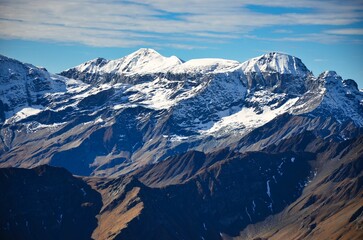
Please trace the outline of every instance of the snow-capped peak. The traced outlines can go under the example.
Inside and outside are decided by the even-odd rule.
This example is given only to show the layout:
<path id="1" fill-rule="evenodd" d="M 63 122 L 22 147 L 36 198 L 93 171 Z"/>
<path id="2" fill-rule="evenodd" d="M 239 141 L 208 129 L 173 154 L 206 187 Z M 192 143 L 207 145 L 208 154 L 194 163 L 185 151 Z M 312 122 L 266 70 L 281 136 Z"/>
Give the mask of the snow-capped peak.
<path id="1" fill-rule="evenodd" d="M 325 71 L 324 72 L 320 74 L 318 78 L 324 81 L 325 85 L 339 85 L 340 88 L 344 87 L 343 86 L 343 81 L 342 77 L 335 72 L 336 71 Z"/>
<path id="2" fill-rule="evenodd" d="M 152 49 L 146 48 L 142 48 L 122 58 L 114 60 L 107 60 L 102 58 L 98 58 L 80 65 L 75 68 L 80 72 L 95 73 L 115 73 L 128 75 L 139 74 L 147 74 L 152 73 L 163 72 L 182 63 L 180 59 L 174 56 L 169 57 L 165 57 L 160 54 Z"/>
<path id="3" fill-rule="evenodd" d="M 162 55 L 153 49 L 149 48 L 141 48 L 136 51 L 128 55 L 127 57 L 132 58 L 139 58 L 148 56 L 149 57 L 155 57 L 153 58 L 163 57 Z"/>
<path id="4" fill-rule="evenodd" d="M 341 78 L 336 72 L 331 70 L 326 70 L 328 71 L 323 71 L 325 72 L 321 73 L 319 77 L 322 78 L 326 78 L 324 79 L 331 78 Z"/>
<path id="5" fill-rule="evenodd" d="M 322 101 L 317 109 L 325 112 L 329 112 L 330 115 L 335 117 L 338 121 L 342 122 L 348 119 L 352 120 L 358 125 L 363 126 L 362 106 L 363 98 L 363 93 L 358 90 L 356 82 L 353 80 L 343 80 L 341 76 L 334 71 L 326 71 L 318 76 L 318 81 L 322 83 L 322 88 L 324 91 L 324 93 Z"/>
<path id="6" fill-rule="evenodd" d="M 162 61 L 167 59 L 153 49 L 145 48 L 140 48 L 140 49 L 120 59 L 114 61 L 121 61 L 125 63 L 126 63 L 125 69 L 126 71 L 130 70 L 134 67 L 138 67 L 142 66 L 151 61 L 158 61 L 156 62 Z"/>
<path id="7" fill-rule="evenodd" d="M 94 59 L 86 62 L 82 64 L 77 66 L 76 69 L 81 72 L 85 72 L 94 73 L 96 72 L 102 67 L 110 61 L 100 57 L 99 58 Z"/>
<path id="8" fill-rule="evenodd" d="M 257 57 L 242 63 L 242 70 L 245 72 L 255 72 L 259 73 L 268 72 L 294 75 L 295 76 L 305 76 L 310 72 L 302 62 L 300 59 L 290 55 L 276 52 L 272 52 L 267 54 Z"/>
<path id="9" fill-rule="evenodd" d="M 180 64 L 183 62 L 180 59 L 174 56 L 169 57 L 165 57 L 160 54 L 152 49 L 146 48 L 142 48 L 121 59 L 122 61 L 122 68 L 118 69 L 123 72 L 142 73 L 149 73 L 160 72 Z"/>

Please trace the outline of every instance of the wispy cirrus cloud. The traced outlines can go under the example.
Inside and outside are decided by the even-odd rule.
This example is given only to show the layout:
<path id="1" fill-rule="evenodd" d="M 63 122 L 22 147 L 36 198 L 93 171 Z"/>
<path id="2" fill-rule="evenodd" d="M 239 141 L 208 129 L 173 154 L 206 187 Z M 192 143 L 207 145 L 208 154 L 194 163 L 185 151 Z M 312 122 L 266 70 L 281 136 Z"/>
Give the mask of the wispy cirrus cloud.
<path id="1" fill-rule="evenodd" d="M 325 44 L 332 44 L 342 42 L 352 42 L 352 40 L 349 40 L 343 36 L 326 34 L 327 33 L 314 33 L 312 34 L 297 34 L 292 36 L 276 37 L 262 37 L 254 35 L 244 35 L 245 38 L 274 42 L 313 42 Z M 356 40 L 355 43 L 361 43 L 356 41 L 359 41 L 357 40 Z"/>
<path id="2" fill-rule="evenodd" d="M 292 30 L 282 29 L 277 29 L 273 31 L 273 33 L 284 34 L 289 34 L 294 32 Z"/>
<path id="3" fill-rule="evenodd" d="M 328 60 L 325 59 L 317 58 L 312 60 L 315 62 L 324 62 Z"/>
<path id="4" fill-rule="evenodd" d="M 363 28 L 344 28 L 342 29 L 338 29 L 328 30 L 324 32 L 331 34 L 344 35 L 363 35 Z"/>
<path id="5" fill-rule="evenodd" d="M 10 39 L 21 39 L 79 43 L 92 46 L 115 47 L 126 47 L 146 45 L 160 45 L 164 44 L 176 47 L 190 49 L 197 47 L 203 47 L 202 43 L 206 41 L 228 41 L 228 39 L 242 38 L 256 30 L 268 27 L 275 27 L 282 30 L 284 26 L 339 26 L 339 29 L 312 33 L 303 35 L 295 35 L 292 31 L 279 32 L 289 36 L 284 36 L 278 39 L 284 41 L 303 41 L 334 42 L 348 39 L 344 35 L 361 35 L 362 29 L 353 30 L 349 25 L 362 22 L 363 18 L 363 5 L 360 0 L 349 0 L 344 2 L 332 0 L 317 1 L 307 0 L 286 2 L 281 0 L 272 1 L 260 0 L 239 1 L 235 0 L 226 1 L 214 0 L 186 0 L 182 1 L 150 0 L 119 1 L 111 0 L 100 1 L 88 0 L 57 1 L 53 0 L 1 0 L 0 5 L 0 37 Z M 284 13 L 274 13 L 272 10 L 282 8 Z M 266 36 L 260 35 L 255 38 L 268 39 Z M 307 11 L 296 11 L 296 9 L 307 9 Z M 324 40 L 329 33 L 330 39 Z M 260 6 L 257 11 L 254 6 Z"/>

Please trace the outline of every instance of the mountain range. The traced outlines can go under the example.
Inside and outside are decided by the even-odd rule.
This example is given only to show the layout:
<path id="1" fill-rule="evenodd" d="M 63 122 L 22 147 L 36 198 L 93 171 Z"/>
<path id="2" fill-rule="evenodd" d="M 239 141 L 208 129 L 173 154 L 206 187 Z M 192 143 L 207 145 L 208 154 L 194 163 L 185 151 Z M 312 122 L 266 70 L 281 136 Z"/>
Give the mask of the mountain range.
<path id="1" fill-rule="evenodd" d="M 141 49 L 115 61 L 97 58 L 55 75 L 44 69 L 0 55 L 0 168 L 1 189 L 6 193 L 2 198 L 0 233 L 6 239 L 41 239 L 45 237 L 57 239 L 72 238 L 74 223 L 80 226 L 84 235 L 73 236 L 78 239 L 342 239 L 360 239 L 363 235 L 363 175 L 363 93 L 353 79 L 343 80 L 335 71 L 326 71 L 315 77 L 299 58 L 282 53 L 273 52 L 243 62 L 221 59 L 197 59 L 184 61 L 174 56 L 166 57 L 151 49 Z M 50 198 L 58 199 L 56 203 L 48 205 L 43 212 L 38 202 L 47 203 Z"/>

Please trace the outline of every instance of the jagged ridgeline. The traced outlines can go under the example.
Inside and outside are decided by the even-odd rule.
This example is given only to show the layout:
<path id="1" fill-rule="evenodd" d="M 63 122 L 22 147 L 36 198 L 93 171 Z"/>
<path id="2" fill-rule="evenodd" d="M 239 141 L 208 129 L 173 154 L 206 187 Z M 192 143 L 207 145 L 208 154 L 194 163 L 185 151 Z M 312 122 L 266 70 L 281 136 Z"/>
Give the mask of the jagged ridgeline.
<path id="1" fill-rule="evenodd" d="M 197 59 L 184 62 L 175 56 L 165 57 L 151 49 L 141 49 L 121 59 L 109 60 L 98 58 L 62 72 L 58 75 L 49 73 L 44 69 L 1 56 L 1 89 L 0 102 L 1 140 L 0 144 L 1 166 L 29 167 L 44 164 L 65 167 L 74 174 L 106 176 L 118 175 L 132 171 L 147 164 L 159 162 L 171 156 L 193 150 L 201 151 L 206 153 L 228 147 L 233 151 L 242 152 L 263 150 L 278 143 L 284 138 L 298 135 L 306 131 L 312 131 L 314 136 L 342 141 L 359 135 L 359 128 L 363 126 L 363 95 L 353 80 L 344 80 L 332 70 L 315 77 L 297 57 L 274 52 L 241 63 L 222 59 Z"/>

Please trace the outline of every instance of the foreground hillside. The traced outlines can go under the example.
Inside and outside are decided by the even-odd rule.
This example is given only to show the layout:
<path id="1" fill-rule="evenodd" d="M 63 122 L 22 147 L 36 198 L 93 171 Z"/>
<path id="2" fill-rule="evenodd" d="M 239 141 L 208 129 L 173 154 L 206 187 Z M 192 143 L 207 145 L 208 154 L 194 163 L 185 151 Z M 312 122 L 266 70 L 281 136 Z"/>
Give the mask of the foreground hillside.
<path id="1" fill-rule="evenodd" d="M 363 235 L 362 187 L 363 149 L 363 137 L 339 143 L 327 143 L 320 139 L 311 139 L 312 134 L 285 141 L 276 147 L 279 151 L 263 152 L 254 152 L 242 154 L 223 151 L 205 155 L 198 152 L 192 152 L 148 167 L 132 174 L 116 178 L 104 178 L 94 177 L 81 179 L 73 177 L 63 169 L 44 166 L 33 169 L 0 169 L 1 191 L 4 193 L 0 199 L 2 207 L 1 235 L 8 239 L 40 239 L 46 236 L 56 239 L 65 237 L 83 239 L 134 239 L 228 239 L 232 237 L 238 239 L 315 239 L 360 239 Z M 299 145 L 305 152 L 296 152 L 292 149 Z M 178 161 L 178 165 L 169 165 L 168 161 Z M 74 232 L 74 227 L 84 230 Z M 170 172 L 178 173 L 173 178 Z M 285 148 L 293 150 L 285 152 Z"/>

